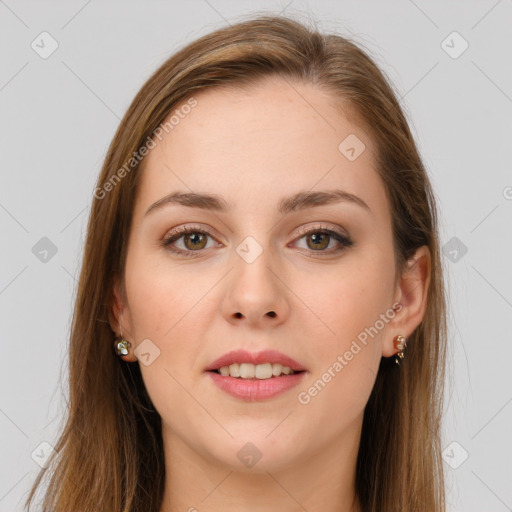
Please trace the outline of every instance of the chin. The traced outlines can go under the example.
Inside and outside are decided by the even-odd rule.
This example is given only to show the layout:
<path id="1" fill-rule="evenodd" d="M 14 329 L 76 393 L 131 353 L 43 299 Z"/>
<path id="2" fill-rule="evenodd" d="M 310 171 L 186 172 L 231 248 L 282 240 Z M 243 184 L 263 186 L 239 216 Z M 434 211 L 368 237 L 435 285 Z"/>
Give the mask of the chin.
<path id="1" fill-rule="evenodd" d="M 231 471 L 247 473 L 265 474 L 284 470 L 296 463 L 297 451 L 296 453 L 297 443 L 292 443 L 292 438 L 283 431 L 280 436 L 271 437 L 275 434 L 267 436 L 271 429 L 262 434 L 256 432 L 252 435 L 246 430 L 244 435 L 235 436 L 224 443 L 215 444 L 215 446 L 205 447 L 206 449 L 210 448 L 210 457 L 216 460 L 218 464 L 225 466 Z M 289 444 L 284 441 L 289 440 Z"/>

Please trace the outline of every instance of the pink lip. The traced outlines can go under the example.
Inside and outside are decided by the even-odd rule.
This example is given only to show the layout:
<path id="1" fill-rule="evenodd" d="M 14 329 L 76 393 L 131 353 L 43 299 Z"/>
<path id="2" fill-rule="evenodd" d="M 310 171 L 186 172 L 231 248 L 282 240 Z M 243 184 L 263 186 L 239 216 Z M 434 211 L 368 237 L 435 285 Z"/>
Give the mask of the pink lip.
<path id="1" fill-rule="evenodd" d="M 255 365 L 267 363 L 275 363 L 290 367 L 293 370 L 297 372 L 307 370 L 301 364 L 281 352 L 274 350 L 264 350 L 257 353 L 251 353 L 245 350 L 235 350 L 227 353 L 214 361 L 205 369 L 206 371 L 217 370 L 224 366 L 228 366 L 235 363 L 251 363 Z"/>
<path id="2" fill-rule="evenodd" d="M 234 397 L 249 401 L 259 401 L 272 398 L 296 386 L 303 379 L 307 372 L 303 372 L 260 380 L 258 379 L 244 379 L 227 376 L 223 376 L 215 372 L 209 371 L 207 373 L 218 387 L 225 392 Z"/>

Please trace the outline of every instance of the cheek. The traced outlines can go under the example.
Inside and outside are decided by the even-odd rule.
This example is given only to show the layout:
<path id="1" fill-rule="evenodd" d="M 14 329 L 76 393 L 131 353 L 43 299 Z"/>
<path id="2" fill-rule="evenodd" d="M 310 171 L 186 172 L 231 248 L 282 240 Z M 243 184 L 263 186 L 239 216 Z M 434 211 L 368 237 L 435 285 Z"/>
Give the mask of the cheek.
<path id="1" fill-rule="evenodd" d="M 194 406 L 183 391 L 182 384 L 186 386 L 195 363 L 198 349 L 197 342 L 202 337 L 193 335 L 194 329 L 194 319 L 197 314 L 197 305 L 210 286 L 202 281 L 191 283 L 190 277 L 163 264 L 155 265 L 150 258 L 139 257 L 133 252 L 126 268 L 126 284 L 134 339 L 137 345 L 147 339 L 151 340 L 157 348 L 158 356 L 147 365 L 139 363 L 144 383 L 152 402 L 162 417 L 166 418 L 173 417 L 172 412 L 173 408 L 186 409 Z"/>
<path id="2" fill-rule="evenodd" d="M 385 313 L 388 307 L 386 301 L 388 294 L 383 292 L 384 288 L 375 286 L 375 281 L 379 268 L 367 266 L 360 271 L 349 272 L 345 269 L 341 272 L 339 278 L 330 280 L 322 288 L 322 293 L 312 294 L 303 302 L 319 307 L 315 311 L 322 322 L 311 314 L 308 331 L 315 343 L 314 367 L 311 375 L 298 391 L 297 400 L 313 421 L 325 421 L 325 411 L 330 410 L 329 415 L 334 429 L 342 425 L 347 425 L 363 411 L 373 387 L 382 355 L 381 340 L 387 324 L 378 324 L 382 329 L 372 330 L 381 313 Z M 326 428 L 319 424 L 317 428 Z"/>
<path id="3" fill-rule="evenodd" d="M 347 415 L 354 417 L 364 409 L 374 384 L 382 354 L 382 340 L 389 322 L 393 317 L 391 306 L 393 275 L 393 260 L 381 254 L 377 257 L 371 252 L 366 259 L 362 253 L 356 258 L 346 259 L 335 273 L 331 268 L 322 281 L 316 275 L 295 284 L 304 303 L 310 305 L 315 315 L 308 312 L 306 329 L 315 345 L 315 365 L 311 376 L 298 392 L 303 392 L 302 397 L 297 397 L 300 404 L 308 408 L 313 415 L 318 414 L 326 407 L 334 406 L 331 413 L 340 421 L 347 421 Z"/>
<path id="4" fill-rule="evenodd" d="M 126 285 L 129 302 L 134 339 L 137 345 L 146 339 L 152 340 L 160 353 L 151 365 L 140 365 L 141 370 L 147 389 L 159 411 L 163 411 L 171 404 L 181 403 L 183 396 L 183 389 L 179 385 L 190 382 L 191 376 L 199 372 L 199 362 L 198 355 L 211 324 L 211 312 L 216 308 L 206 311 L 210 291 L 218 280 L 218 274 L 212 275 L 199 271 L 192 271 L 192 266 L 182 269 L 170 264 L 166 259 L 161 257 L 155 263 L 155 258 L 134 251 L 127 262 L 126 273 Z"/>
<path id="5" fill-rule="evenodd" d="M 345 260 L 336 268 L 332 267 L 326 270 L 324 274 L 316 273 L 305 274 L 294 285 L 297 295 L 309 310 L 306 316 L 301 315 L 310 325 L 310 330 L 316 325 L 318 340 L 324 340 L 326 346 L 341 350 L 360 334 L 378 322 L 378 331 L 385 331 L 385 324 L 378 320 L 390 309 L 393 288 L 392 261 L 388 261 L 384 258 L 365 258 L 363 253 Z"/>
<path id="6" fill-rule="evenodd" d="M 298 390 L 297 395 L 298 411 L 306 417 L 313 431 L 321 432 L 327 438 L 335 436 L 342 430 L 348 428 L 354 420 L 363 414 L 375 382 L 376 372 L 358 357 L 367 358 L 362 352 L 340 370 L 336 371 L 335 367 L 331 367 L 330 372 L 327 366 L 323 372 L 314 376 L 307 385 Z"/>
<path id="7" fill-rule="evenodd" d="M 190 320 L 187 316 L 198 304 L 211 286 L 203 277 L 192 280 L 189 274 L 169 265 L 165 261 L 156 264 L 148 257 L 144 258 L 134 254 L 129 265 L 127 261 L 126 284 L 132 321 L 137 340 L 148 337 L 163 342 L 172 339 L 175 332 L 179 332 L 180 328 Z"/>

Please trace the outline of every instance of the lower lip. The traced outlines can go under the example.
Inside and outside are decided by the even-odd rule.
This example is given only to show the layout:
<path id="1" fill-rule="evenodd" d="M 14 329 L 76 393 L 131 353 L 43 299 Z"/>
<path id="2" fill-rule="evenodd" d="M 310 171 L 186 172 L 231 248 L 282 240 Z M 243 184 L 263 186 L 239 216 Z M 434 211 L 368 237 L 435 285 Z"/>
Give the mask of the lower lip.
<path id="1" fill-rule="evenodd" d="M 215 372 L 208 371 L 208 373 L 216 385 L 222 390 L 232 396 L 247 401 L 260 401 L 272 398 L 285 392 L 298 385 L 307 372 L 300 372 L 290 375 L 275 377 L 268 379 L 257 379 L 253 380 L 249 379 L 235 378 L 228 376 L 223 376 Z"/>

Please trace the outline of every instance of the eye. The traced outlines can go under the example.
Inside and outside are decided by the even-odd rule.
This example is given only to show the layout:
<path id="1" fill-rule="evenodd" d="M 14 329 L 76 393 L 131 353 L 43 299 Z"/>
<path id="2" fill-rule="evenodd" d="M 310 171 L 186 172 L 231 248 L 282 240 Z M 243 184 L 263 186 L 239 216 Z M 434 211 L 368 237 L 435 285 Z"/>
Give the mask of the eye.
<path id="1" fill-rule="evenodd" d="M 321 253 L 320 255 L 336 253 L 345 249 L 353 244 L 352 240 L 341 232 L 323 227 L 321 227 L 302 231 L 299 240 L 306 239 L 306 249 L 313 253 Z M 332 242 L 338 242 L 338 247 L 332 248 Z"/>
<path id="2" fill-rule="evenodd" d="M 194 226 L 190 226 L 178 229 L 163 240 L 162 245 L 173 252 L 183 255 L 193 257 L 199 255 L 193 253 L 198 253 L 205 248 L 206 250 L 207 238 L 211 236 L 209 232 Z M 183 238 L 182 243 L 185 248 L 179 248 L 174 244 Z"/>

